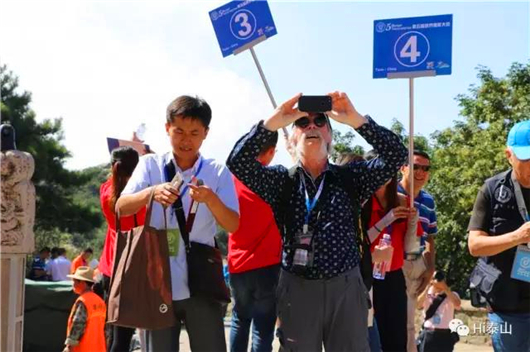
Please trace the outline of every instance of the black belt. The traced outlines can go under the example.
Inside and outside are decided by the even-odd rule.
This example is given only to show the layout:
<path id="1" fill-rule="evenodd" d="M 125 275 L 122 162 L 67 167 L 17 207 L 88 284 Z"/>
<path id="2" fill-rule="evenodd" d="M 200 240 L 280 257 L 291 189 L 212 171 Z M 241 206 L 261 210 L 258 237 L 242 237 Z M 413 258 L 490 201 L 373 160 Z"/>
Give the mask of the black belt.
<path id="1" fill-rule="evenodd" d="M 409 254 L 405 254 L 405 260 L 411 261 L 415 261 L 416 260 L 422 256 L 422 253 L 407 253 Z"/>

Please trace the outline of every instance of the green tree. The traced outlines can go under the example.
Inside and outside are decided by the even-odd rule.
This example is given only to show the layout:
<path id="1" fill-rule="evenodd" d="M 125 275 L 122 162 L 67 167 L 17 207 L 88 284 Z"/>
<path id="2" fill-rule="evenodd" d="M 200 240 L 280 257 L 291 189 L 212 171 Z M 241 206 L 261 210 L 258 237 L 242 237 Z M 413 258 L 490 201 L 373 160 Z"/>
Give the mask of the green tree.
<path id="1" fill-rule="evenodd" d="M 9 122 L 15 128 L 17 149 L 29 152 L 35 159 L 35 171 L 32 180 L 35 185 L 37 198 L 36 211 L 35 232 L 37 245 L 57 245 L 62 244 L 74 234 L 90 239 L 94 234 L 94 230 L 102 224 L 102 217 L 99 210 L 86 203 L 86 199 L 75 199 L 76 192 L 87 183 L 91 176 L 78 172 L 67 170 L 64 166 L 65 162 L 71 155 L 62 142 L 63 138 L 62 119 L 46 119 L 41 122 L 37 122 L 35 113 L 31 108 L 31 94 L 26 91 L 20 91 L 18 84 L 18 78 L 4 66 L 0 66 L 1 123 Z"/>
<path id="2" fill-rule="evenodd" d="M 507 170 L 509 166 L 504 155 L 507 135 L 511 127 L 517 122 L 530 118 L 530 64 L 513 63 L 505 77 L 499 78 L 494 77 L 490 70 L 484 67 L 478 67 L 479 84 L 470 86 L 468 94 L 461 94 L 456 97 L 459 104 L 461 119 L 455 122 L 454 126 L 433 134 L 434 146 L 433 161 L 435 166 L 428 189 L 435 197 L 437 208 L 439 233 L 436 239 L 437 257 L 437 267 L 446 269 L 449 282 L 463 294 L 468 288 L 468 277 L 477 259 L 470 256 L 467 246 L 467 227 L 478 190 L 486 179 L 502 171 Z"/>
<path id="3" fill-rule="evenodd" d="M 363 156 L 365 152 L 363 147 L 359 145 L 354 145 L 353 142 L 355 138 L 353 132 L 349 131 L 344 134 L 337 130 L 333 130 L 333 149 L 331 153 L 331 158 L 333 162 L 337 162 L 339 156 L 343 154 L 347 154 L 351 153 L 356 154 Z"/>
<path id="4" fill-rule="evenodd" d="M 402 123 L 395 118 L 392 120 L 392 124 L 390 130 L 400 136 L 404 144 L 408 147 L 409 139 L 409 135 Z M 428 138 L 418 134 L 414 136 L 414 149 L 425 152 L 429 154 L 433 150 L 430 146 Z"/>

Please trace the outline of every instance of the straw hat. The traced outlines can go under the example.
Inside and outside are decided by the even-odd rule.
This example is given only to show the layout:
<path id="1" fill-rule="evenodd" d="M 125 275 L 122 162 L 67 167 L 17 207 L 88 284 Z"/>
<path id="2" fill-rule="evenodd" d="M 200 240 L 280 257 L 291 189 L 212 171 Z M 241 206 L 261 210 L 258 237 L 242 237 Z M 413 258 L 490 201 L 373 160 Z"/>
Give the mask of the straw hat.
<path id="1" fill-rule="evenodd" d="M 94 282 L 93 277 L 94 273 L 92 268 L 85 266 L 81 266 L 79 267 L 78 267 L 73 275 L 67 275 L 67 277 L 74 279 L 76 279 L 82 281 Z"/>

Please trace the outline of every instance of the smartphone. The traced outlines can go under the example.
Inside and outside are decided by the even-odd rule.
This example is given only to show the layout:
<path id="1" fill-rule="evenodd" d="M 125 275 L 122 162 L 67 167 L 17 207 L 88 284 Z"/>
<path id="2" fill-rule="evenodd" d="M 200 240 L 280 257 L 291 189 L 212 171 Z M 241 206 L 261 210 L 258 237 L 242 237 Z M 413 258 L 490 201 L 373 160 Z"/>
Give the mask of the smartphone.
<path id="1" fill-rule="evenodd" d="M 178 171 L 177 171 L 171 182 L 172 187 L 173 187 L 178 190 L 179 190 L 183 183 L 184 182 L 182 174 Z"/>
<path id="2" fill-rule="evenodd" d="M 314 96 L 304 95 L 299 98 L 298 105 L 298 110 L 306 112 L 326 112 L 332 110 L 332 101 L 331 97 L 326 95 L 322 96 Z"/>

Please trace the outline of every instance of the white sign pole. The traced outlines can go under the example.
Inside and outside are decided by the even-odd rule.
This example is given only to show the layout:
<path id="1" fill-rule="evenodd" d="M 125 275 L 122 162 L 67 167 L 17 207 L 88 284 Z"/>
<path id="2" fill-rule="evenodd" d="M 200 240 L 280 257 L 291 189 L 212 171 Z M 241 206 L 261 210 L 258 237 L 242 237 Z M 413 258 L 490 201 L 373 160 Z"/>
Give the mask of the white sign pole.
<path id="1" fill-rule="evenodd" d="M 277 107 L 277 105 L 267 81 L 265 76 L 253 47 L 250 47 L 250 51 L 260 75 L 267 92 L 272 104 L 275 110 Z M 287 140 L 289 136 L 286 128 L 284 127 L 283 126 L 283 131 L 285 139 Z"/>
<path id="2" fill-rule="evenodd" d="M 409 200 L 410 204 L 410 208 L 414 208 L 414 138 L 414 78 L 410 76 L 409 81 L 409 157 L 408 155 L 409 163 L 409 192 L 410 198 Z"/>

